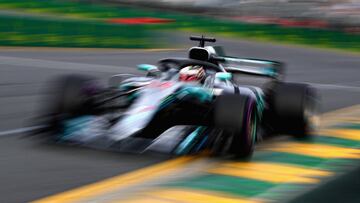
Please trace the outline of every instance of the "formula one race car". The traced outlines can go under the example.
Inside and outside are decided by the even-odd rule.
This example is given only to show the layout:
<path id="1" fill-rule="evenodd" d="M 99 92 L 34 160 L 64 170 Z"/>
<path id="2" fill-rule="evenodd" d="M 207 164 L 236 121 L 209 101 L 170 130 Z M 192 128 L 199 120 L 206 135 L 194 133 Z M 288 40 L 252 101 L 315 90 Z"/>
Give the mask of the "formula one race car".
<path id="1" fill-rule="evenodd" d="M 172 145 L 170 151 L 176 154 L 185 154 L 194 153 L 206 148 L 215 153 L 228 154 L 237 157 L 250 157 L 254 150 L 254 144 L 264 136 L 278 134 L 288 134 L 303 138 L 309 136 L 313 127 L 316 114 L 316 95 L 314 89 L 305 84 L 286 83 L 282 81 L 283 73 L 283 63 L 265 60 L 225 57 L 221 47 L 205 46 L 205 42 L 216 42 L 214 38 L 192 36 L 191 40 L 200 42 L 199 46 L 192 47 L 187 58 L 168 58 L 160 60 L 158 66 L 146 64 L 139 65 L 138 68 L 146 72 L 146 76 L 139 76 L 128 74 L 121 74 L 112 76 L 109 81 L 109 86 L 105 88 L 97 84 L 93 78 L 79 75 L 71 75 L 58 78 L 56 94 L 48 103 L 46 125 L 46 131 L 50 133 L 52 140 L 59 142 L 68 142 L 114 149 L 129 146 L 137 140 L 147 140 L 144 149 L 158 148 L 163 138 L 162 146 Z M 246 74 L 269 78 L 271 80 L 263 88 L 247 85 L 237 85 L 232 78 L 237 74 Z"/>

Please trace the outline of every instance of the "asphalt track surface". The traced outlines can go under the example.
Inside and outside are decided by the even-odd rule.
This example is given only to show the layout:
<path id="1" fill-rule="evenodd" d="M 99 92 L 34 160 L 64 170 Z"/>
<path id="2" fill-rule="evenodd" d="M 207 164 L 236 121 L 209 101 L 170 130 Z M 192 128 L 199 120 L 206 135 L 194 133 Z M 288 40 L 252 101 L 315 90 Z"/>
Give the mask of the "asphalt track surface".
<path id="1" fill-rule="evenodd" d="M 186 56 L 186 51 L 182 50 L 162 51 L 118 50 L 56 49 L 18 48 L 0 48 L 0 166 L 0 202 L 26 202 L 67 190 L 153 164 L 168 159 L 167 155 L 153 155 L 120 154 L 66 146 L 56 146 L 42 144 L 33 139 L 25 138 L 26 133 L 10 131 L 31 125 L 31 121 L 41 107 L 46 82 L 53 77 L 63 74 L 76 73 L 94 75 L 105 81 L 110 75 L 118 73 L 139 73 L 134 66 L 140 63 L 148 63 L 155 64 L 157 59 L 172 56 Z M 340 108 L 360 103 L 360 56 L 304 48 L 281 46 L 249 42 L 233 41 L 223 41 L 219 40 L 217 44 L 225 46 L 229 55 L 285 61 L 288 68 L 286 81 L 310 83 L 317 87 L 322 97 L 322 112 L 326 112 Z"/>

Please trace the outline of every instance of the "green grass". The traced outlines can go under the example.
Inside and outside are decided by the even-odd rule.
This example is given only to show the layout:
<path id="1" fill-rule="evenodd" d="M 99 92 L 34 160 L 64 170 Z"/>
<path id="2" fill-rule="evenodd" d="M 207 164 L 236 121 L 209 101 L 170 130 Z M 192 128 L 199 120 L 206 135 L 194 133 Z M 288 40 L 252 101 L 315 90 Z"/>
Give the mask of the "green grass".
<path id="1" fill-rule="evenodd" d="M 114 25 L 95 22 L 71 21 L 51 20 L 36 18 L 31 18 L 8 16 L 0 16 L 0 21 L 5 23 L 0 23 L 0 45 L 7 46 L 44 46 L 77 47 L 109 47 L 132 48 L 144 48 L 153 47 L 154 45 L 150 43 L 152 38 L 150 33 L 141 26 Z"/>
<path id="2" fill-rule="evenodd" d="M 280 27 L 279 25 L 259 24 L 251 24 L 200 16 L 167 12 L 155 10 L 138 9 L 127 7 L 117 7 L 73 1 L 47 0 L 48 1 L 36 0 L 0 0 L 0 9 L 4 9 L 24 12 L 26 13 L 51 15 L 56 18 L 68 17 L 78 22 L 58 22 L 61 20 L 17 19 L 10 20 L 11 23 L 15 22 L 19 25 L 11 29 L 3 30 L 1 25 L 0 32 L 3 34 L 8 32 L 12 32 L 19 36 L 18 40 L 6 40 L 9 38 L 4 38 L 0 43 L 19 45 L 25 39 L 32 38 L 23 35 L 28 35 L 39 34 L 39 32 L 33 33 L 31 26 L 43 28 L 41 33 L 47 36 L 50 35 L 55 39 L 53 45 L 58 46 L 65 46 L 68 42 L 60 43 L 61 40 L 67 40 L 70 34 L 74 40 L 76 46 L 86 45 L 88 47 L 141 47 L 156 46 L 150 42 L 154 39 L 153 31 L 159 32 L 164 31 L 184 31 L 199 32 L 208 35 L 215 34 L 221 36 L 226 36 L 238 38 L 306 45 L 312 46 L 338 49 L 359 52 L 360 50 L 360 35 L 321 29 Z M 110 18 L 129 18 L 131 17 L 147 17 L 166 18 L 175 20 L 174 23 L 151 25 L 111 25 L 105 21 Z M 16 17 L 2 16 L 0 20 L 5 22 L 5 18 L 14 18 Z M 47 43 L 35 41 L 34 45 L 46 44 Z M 115 39 L 114 43 L 106 42 Z M 26 21 L 30 24 L 18 23 Z M 66 29 L 62 33 L 59 29 Z M 107 30 L 97 31 L 99 29 L 105 29 Z M 83 40 L 80 36 L 86 36 Z"/>

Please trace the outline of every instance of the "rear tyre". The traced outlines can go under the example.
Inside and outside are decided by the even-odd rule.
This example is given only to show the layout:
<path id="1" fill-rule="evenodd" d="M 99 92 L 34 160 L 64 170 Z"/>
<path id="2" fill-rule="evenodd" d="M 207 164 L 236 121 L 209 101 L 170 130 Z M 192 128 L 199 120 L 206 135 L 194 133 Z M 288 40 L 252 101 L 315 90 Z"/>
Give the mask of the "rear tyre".
<path id="1" fill-rule="evenodd" d="M 318 120 L 317 115 L 318 101 L 316 91 L 307 84 L 285 83 L 275 83 L 269 97 L 270 101 L 269 102 L 270 105 L 268 117 L 270 123 L 276 134 L 288 134 L 293 135 L 299 138 L 306 138 L 310 137 L 317 125 Z"/>
<path id="2" fill-rule="evenodd" d="M 222 136 L 232 135 L 228 137 L 230 137 L 231 141 L 228 151 L 232 154 L 237 158 L 249 158 L 253 153 L 255 146 L 257 131 L 257 123 L 256 104 L 254 99 L 248 96 L 244 95 L 222 95 L 217 98 L 215 108 L 215 125 L 223 129 L 228 133 Z"/>

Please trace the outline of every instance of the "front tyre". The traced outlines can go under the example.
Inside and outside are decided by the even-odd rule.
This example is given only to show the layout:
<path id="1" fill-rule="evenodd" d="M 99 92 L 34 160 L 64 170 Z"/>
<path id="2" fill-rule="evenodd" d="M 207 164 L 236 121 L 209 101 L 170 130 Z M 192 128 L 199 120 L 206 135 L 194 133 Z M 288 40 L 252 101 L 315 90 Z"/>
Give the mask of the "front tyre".
<path id="1" fill-rule="evenodd" d="M 249 96 L 243 95 L 222 95 L 217 98 L 215 108 L 215 125 L 221 128 L 226 132 L 225 136 L 230 134 L 229 138 L 230 140 L 229 152 L 237 158 L 249 158 L 253 153 L 255 146 L 256 139 L 257 133 L 257 123 L 256 104 L 255 99 Z"/>
<path id="2" fill-rule="evenodd" d="M 80 75 L 68 75 L 57 78 L 54 83 L 53 92 L 52 96 L 48 98 L 47 102 L 48 102 L 46 110 L 47 112 L 48 118 L 46 123 L 49 129 L 53 134 L 57 134 L 62 128 L 62 122 L 67 119 L 86 114 L 88 114 L 93 111 L 92 106 L 91 95 L 96 94 L 99 89 L 98 85 L 95 83 L 93 78 L 91 77 Z"/>

